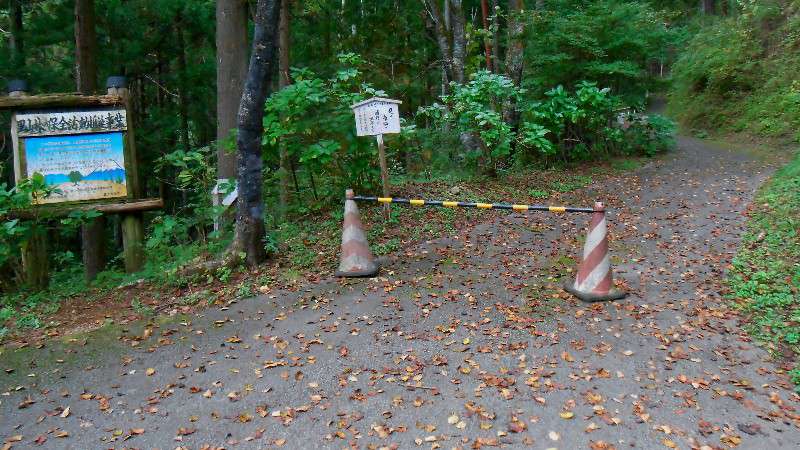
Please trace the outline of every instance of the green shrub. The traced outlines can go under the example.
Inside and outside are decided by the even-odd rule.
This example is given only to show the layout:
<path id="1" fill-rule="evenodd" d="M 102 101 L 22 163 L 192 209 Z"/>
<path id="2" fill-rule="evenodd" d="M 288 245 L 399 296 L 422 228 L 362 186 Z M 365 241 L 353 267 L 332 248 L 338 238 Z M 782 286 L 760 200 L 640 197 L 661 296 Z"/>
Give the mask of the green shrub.
<path id="1" fill-rule="evenodd" d="M 614 153 L 651 155 L 670 147 L 673 128 L 670 121 L 659 116 L 651 116 L 635 120 L 626 132 L 616 124 L 622 100 L 612 95 L 608 88 L 600 88 L 593 82 L 581 81 L 572 92 L 560 85 L 546 92 L 541 100 L 531 98 L 529 92 L 516 86 L 505 76 L 479 71 L 471 76 L 468 82 L 462 85 L 451 84 L 452 93 L 441 97 L 442 103 L 419 109 L 417 119 L 432 122 L 444 130 L 453 129 L 467 137 L 462 139 L 464 150 L 462 156 L 465 163 L 481 167 L 492 173 L 497 166 L 503 166 L 512 155 L 521 164 L 537 161 L 560 160 L 564 161 L 594 159 L 608 156 Z M 504 119 L 502 108 L 514 104 L 521 116 L 521 123 L 516 130 Z"/>
<path id="2" fill-rule="evenodd" d="M 675 146 L 675 139 L 674 137 L 676 128 L 674 122 L 660 115 L 649 115 L 632 118 L 631 125 L 624 133 L 624 146 L 627 154 L 632 154 L 649 156 L 653 156 L 661 152 L 671 149 Z"/>
<path id="3" fill-rule="evenodd" d="M 366 63 L 358 56 L 351 53 L 339 54 L 340 69 L 328 78 L 321 77 L 307 69 L 292 69 L 293 84 L 274 93 L 267 101 L 264 120 L 265 132 L 263 141 L 273 165 L 276 161 L 278 144 L 285 145 L 289 156 L 302 164 L 315 200 L 327 200 L 340 197 L 345 187 L 366 189 L 377 187 L 379 172 L 374 163 L 377 156 L 377 149 L 373 140 L 356 136 L 351 108 L 352 104 L 373 96 L 387 96 L 384 92 L 376 89 L 363 80 L 363 74 L 359 68 Z"/>

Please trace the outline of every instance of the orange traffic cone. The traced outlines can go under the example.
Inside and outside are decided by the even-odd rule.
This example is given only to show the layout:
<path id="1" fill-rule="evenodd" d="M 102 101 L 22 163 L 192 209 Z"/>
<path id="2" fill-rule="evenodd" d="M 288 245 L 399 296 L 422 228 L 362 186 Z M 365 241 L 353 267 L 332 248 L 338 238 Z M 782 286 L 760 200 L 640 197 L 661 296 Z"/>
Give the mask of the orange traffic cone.
<path id="1" fill-rule="evenodd" d="M 378 266 L 368 244 L 359 215 L 358 207 L 353 199 L 354 195 L 353 190 L 347 189 L 346 196 L 344 218 L 344 225 L 342 235 L 340 266 L 335 276 L 342 277 L 367 277 L 378 273 Z"/>
<path id="2" fill-rule="evenodd" d="M 614 300 L 623 298 L 628 294 L 613 288 L 613 281 L 610 260 L 604 204 L 596 201 L 584 248 L 583 259 L 579 266 L 576 279 L 573 283 L 567 282 L 564 286 L 565 290 L 586 302 L 594 302 Z"/>

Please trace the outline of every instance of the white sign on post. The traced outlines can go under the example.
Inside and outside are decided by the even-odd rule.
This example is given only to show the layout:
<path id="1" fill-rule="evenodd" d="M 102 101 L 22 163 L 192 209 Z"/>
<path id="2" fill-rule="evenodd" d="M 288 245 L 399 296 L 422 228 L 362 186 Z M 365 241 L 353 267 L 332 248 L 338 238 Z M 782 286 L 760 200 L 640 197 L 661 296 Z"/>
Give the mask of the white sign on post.
<path id="1" fill-rule="evenodd" d="M 379 161 L 381 173 L 383 196 L 389 198 L 389 177 L 383 138 L 383 134 L 400 134 L 400 124 L 399 105 L 403 103 L 397 100 L 375 97 L 358 103 L 351 106 L 355 116 L 357 136 L 376 136 L 379 153 Z M 384 219 L 389 220 L 389 205 L 384 203 Z"/>
<path id="2" fill-rule="evenodd" d="M 400 133 L 400 122 L 399 105 L 403 103 L 397 100 L 375 97 L 358 103 L 351 106 L 355 116 L 357 136 L 375 136 L 385 134 L 396 134 Z"/>

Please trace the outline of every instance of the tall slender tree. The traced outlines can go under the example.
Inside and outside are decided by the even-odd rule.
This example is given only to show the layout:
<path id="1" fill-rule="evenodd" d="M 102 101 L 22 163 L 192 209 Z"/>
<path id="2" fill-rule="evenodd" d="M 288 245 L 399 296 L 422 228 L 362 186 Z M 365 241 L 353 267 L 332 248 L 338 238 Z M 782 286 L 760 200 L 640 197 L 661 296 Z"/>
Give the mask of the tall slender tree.
<path id="1" fill-rule="evenodd" d="M 291 0 L 281 0 L 280 22 L 279 29 L 279 88 L 283 88 L 291 84 L 290 71 L 290 50 L 291 46 L 290 19 L 290 12 Z M 281 220 L 285 220 L 288 208 L 289 170 L 289 156 L 286 142 L 282 139 L 279 145 L 280 171 L 279 202 L 278 215 Z"/>
<path id="2" fill-rule="evenodd" d="M 517 86 L 521 86 L 524 66 L 524 19 L 522 16 L 524 9 L 524 0 L 508 0 L 508 37 L 505 66 L 506 74 Z M 514 105 L 510 103 L 504 106 L 503 116 L 505 121 L 510 124 L 516 130 L 519 120 L 519 114 Z"/>
<path id="3" fill-rule="evenodd" d="M 521 83 L 524 65 L 524 43 L 523 39 L 525 22 L 522 16 L 524 9 L 524 0 L 508 0 L 508 39 L 506 53 L 506 60 L 505 64 L 507 76 L 518 85 Z"/>
<path id="4" fill-rule="evenodd" d="M 11 53 L 11 62 L 15 67 L 18 72 L 25 64 L 24 29 L 23 18 L 22 0 L 9 0 L 10 36 L 9 46 Z"/>
<path id="5" fill-rule="evenodd" d="M 256 8 L 255 28 L 249 67 L 238 113 L 238 127 L 239 131 L 237 139 L 238 154 L 237 159 L 239 194 L 237 202 L 236 247 L 246 254 L 246 263 L 251 266 L 258 264 L 266 258 L 264 243 L 265 234 L 264 217 L 264 207 L 262 191 L 263 183 L 261 144 L 263 129 L 264 103 L 270 91 L 270 78 L 276 66 L 277 35 L 280 12 L 280 0 L 258 0 Z"/>
<path id="6" fill-rule="evenodd" d="M 78 92 L 88 95 L 94 94 L 97 89 L 97 45 L 95 11 L 94 0 L 76 0 L 74 12 L 75 18 L 75 75 Z M 85 279 L 91 282 L 104 267 L 106 262 L 105 253 L 105 229 L 106 221 L 104 216 L 100 216 L 81 226 L 82 251 Z"/>
<path id="7" fill-rule="evenodd" d="M 439 8 L 439 0 L 422 0 L 432 23 L 441 58 L 442 65 L 443 93 L 446 93 L 448 82 L 463 83 L 465 78 L 466 40 L 465 29 L 465 21 L 462 0 L 444 0 L 444 8 Z"/>
<path id="8" fill-rule="evenodd" d="M 218 151 L 217 176 L 221 179 L 230 179 L 236 177 L 236 154 L 224 145 L 232 130 L 236 128 L 237 116 L 244 83 L 248 68 L 248 39 L 247 35 L 248 21 L 247 0 L 216 0 L 216 47 L 217 69 L 217 129 Z"/>
<path id="9" fill-rule="evenodd" d="M 489 22 L 489 7 L 488 0 L 481 0 L 482 22 L 483 27 L 486 34 L 484 37 L 485 62 L 487 71 L 493 71 L 492 48 L 492 43 Z"/>
<path id="10" fill-rule="evenodd" d="M 76 53 L 75 64 L 77 88 L 80 93 L 87 94 L 93 94 L 97 89 L 97 65 L 96 61 L 97 45 L 95 11 L 95 4 L 94 0 L 75 0 L 75 47 Z"/>

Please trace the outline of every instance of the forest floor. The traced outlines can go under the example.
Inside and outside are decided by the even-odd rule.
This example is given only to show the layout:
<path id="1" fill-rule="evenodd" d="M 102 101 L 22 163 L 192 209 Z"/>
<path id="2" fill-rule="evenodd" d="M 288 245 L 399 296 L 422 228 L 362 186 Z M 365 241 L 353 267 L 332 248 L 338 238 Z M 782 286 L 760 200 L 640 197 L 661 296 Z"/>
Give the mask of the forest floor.
<path id="1" fill-rule="evenodd" d="M 603 198 L 610 208 L 612 258 L 618 285 L 631 293 L 623 301 L 587 305 L 557 288 L 565 278 L 572 278 L 586 223 L 585 215 L 493 214 L 457 235 L 411 246 L 390 255 L 379 278 L 340 280 L 330 278 L 192 314 L 129 323 L 124 330 L 101 329 L 90 334 L 57 339 L 2 354 L 0 382 L 0 448 L 271 448 L 592 448 L 797 448 L 800 444 L 800 396 L 793 392 L 783 365 L 753 343 L 742 327 L 744 319 L 725 297 L 724 274 L 737 249 L 754 192 L 780 162 L 762 153 L 681 137 L 677 150 L 632 172 L 594 182 L 562 199 L 580 205 Z"/>

